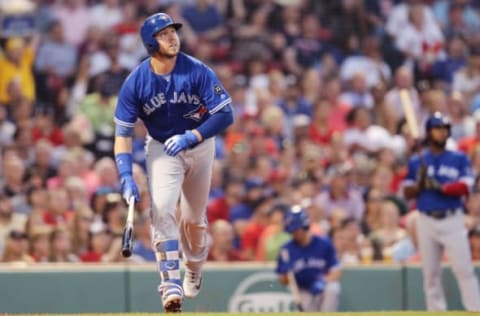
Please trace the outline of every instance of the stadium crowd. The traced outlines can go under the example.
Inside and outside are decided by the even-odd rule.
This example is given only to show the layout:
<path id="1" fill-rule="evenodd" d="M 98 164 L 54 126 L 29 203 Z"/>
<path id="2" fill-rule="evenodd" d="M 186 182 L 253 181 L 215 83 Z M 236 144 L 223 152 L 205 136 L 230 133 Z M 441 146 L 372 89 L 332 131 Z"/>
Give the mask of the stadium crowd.
<path id="1" fill-rule="evenodd" d="M 233 261 L 274 260 L 281 244 L 290 237 L 283 230 L 284 205 L 301 204 L 309 211 L 314 233 L 331 236 L 343 264 L 410 262 L 419 260 L 413 227 L 416 219 L 415 205 L 403 198 L 400 190 L 414 142 L 406 124 L 399 91 L 407 88 L 422 134 L 425 119 L 436 110 L 447 114 L 452 123 L 449 147 L 465 151 L 472 160 L 475 175 L 480 174 L 480 1 L 475 0 L 172 0 L 37 0 L 36 5 L 36 32 L 28 36 L 1 38 L 0 43 L 0 262 L 121 262 L 120 245 L 126 210 L 119 192 L 119 181 L 113 157 L 114 113 L 118 91 L 127 75 L 147 54 L 138 34 L 138 28 L 147 16 L 162 10 L 181 23 L 182 49 L 213 67 L 232 96 L 236 120 L 222 137 L 217 137 L 217 150 L 208 211 L 211 241 L 210 261 Z M 150 246 L 149 198 L 146 186 L 143 125 L 138 121 L 134 141 L 135 179 L 141 190 L 141 200 L 136 209 L 134 256 L 128 260 L 136 262 L 156 261 Z M 467 225 L 474 260 L 480 260 L 480 181 L 476 181 L 475 188 L 466 201 Z"/>

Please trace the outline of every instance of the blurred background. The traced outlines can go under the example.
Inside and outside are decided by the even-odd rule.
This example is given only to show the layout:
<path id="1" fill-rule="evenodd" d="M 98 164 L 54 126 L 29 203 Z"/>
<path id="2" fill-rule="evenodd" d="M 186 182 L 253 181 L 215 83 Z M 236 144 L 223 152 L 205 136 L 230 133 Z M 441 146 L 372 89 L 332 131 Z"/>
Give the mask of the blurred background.
<path id="1" fill-rule="evenodd" d="M 126 76 L 147 54 L 138 35 L 139 27 L 147 16 L 162 10 L 184 25 L 181 31 L 182 49 L 212 66 L 232 96 L 236 119 L 234 125 L 217 139 L 216 160 L 208 208 L 211 240 L 210 261 L 271 261 L 276 258 L 280 245 L 290 237 L 283 231 L 283 206 L 300 202 L 308 209 L 314 233 L 332 237 L 342 263 L 356 265 L 379 262 L 387 264 L 418 262 L 413 228 L 416 218 L 413 205 L 403 198 L 399 189 L 414 142 L 406 125 L 399 95 L 400 89 L 407 89 L 413 103 L 421 133 L 426 116 L 437 110 L 447 114 L 452 119 L 452 135 L 447 146 L 466 152 L 472 160 L 475 174 L 480 170 L 480 0 L 321 0 L 179 0 L 91 1 L 83 0 L 1 0 L 0 9 L 0 262 L 33 263 L 60 262 L 123 262 L 119 249 L 126 211 L 119 193 L 119 183 L 112 151 L 114 129 L 113 114 L 119 89 Z M 149 199 L 146 186 L 143 124 L 138 121 L 134 141 L 135 176 L 143 197 L 136 210 L 134 257 L 127 260 L 135 263 L 155 261 L 149 238 Z M 480 186 L 476 180 L 475 190 L 467 200 L 467 224 L 474 261 L 480 258 Z"/>

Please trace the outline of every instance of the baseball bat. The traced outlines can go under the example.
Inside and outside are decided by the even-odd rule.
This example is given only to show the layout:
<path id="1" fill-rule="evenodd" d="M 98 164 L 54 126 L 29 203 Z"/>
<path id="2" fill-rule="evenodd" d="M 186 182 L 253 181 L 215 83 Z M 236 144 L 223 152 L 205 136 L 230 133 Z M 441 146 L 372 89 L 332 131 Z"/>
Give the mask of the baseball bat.
<path id="1" fill-rule="evenodd" d="M 298 311 L 303 312 L 304 310 L 300 294 L 296 280 L 294 274 L 292 270 L 287 271 L 288 286 L 290 291 L 293 297 L 295 305 Z M 283 256 L 283 260 L 287 262 L 289 261 L 289 255 L 287 249 L 283 249 L 281 255 Z"/>
<path id="2" fill-rule="evenodd" d="M 133 241 L 133 223 L 134 215 L 135 197 L 131 196 L 128 202 L 128 211 L 127 215 L 126 222 L 122 238 L 122 256 L 126 258 L 130 257 L 132 253 Z"/>
<path id="3" fill-rule="evenodd" d="M 400 95 L 401 103 L 405 116 L 406 122 L 409 129 L 411 135 L 413 139 L 417 141 L 420 137 L 419 129 L 418 127 L 418 123 L 410 97 L 407 89 L 401 89 L 400 91 Z"/>
<path id="4" fill-rule="evenodd" d="M 295 304 L 297 308 L 298 311 L 303 312 L 304 310 L 302 304 L 300 293 L 298 287 L 293 271 L 289 271 L 287 274 L 288 281 L 290 290 L 294 298 Z"/>

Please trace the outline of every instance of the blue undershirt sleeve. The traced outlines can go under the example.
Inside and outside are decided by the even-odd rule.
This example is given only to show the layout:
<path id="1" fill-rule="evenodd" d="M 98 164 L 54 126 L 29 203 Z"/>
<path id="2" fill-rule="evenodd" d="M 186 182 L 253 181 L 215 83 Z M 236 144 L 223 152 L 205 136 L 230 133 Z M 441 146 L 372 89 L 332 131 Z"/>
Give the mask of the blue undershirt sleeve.
<path id="1" fill-rule="evenodd" d="M 228 126 L 232 124 L 234 120 L 233 113 L 230 104 L 228 104 L 222 108 L 222 109 L 215 113 L 211 116 L 197 128 L 198 132 L 202 135 L 203 139 L 207 139 L 220 133 L 225 130 Z"/>

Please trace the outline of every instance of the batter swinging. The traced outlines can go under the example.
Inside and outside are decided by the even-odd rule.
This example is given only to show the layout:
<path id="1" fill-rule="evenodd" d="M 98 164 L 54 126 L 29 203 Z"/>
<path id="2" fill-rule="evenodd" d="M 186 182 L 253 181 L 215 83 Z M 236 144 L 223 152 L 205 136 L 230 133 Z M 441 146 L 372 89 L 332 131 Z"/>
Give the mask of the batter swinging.
<path id="1" fill-rule="evenodd" d="M 197 296 L 201 285 L 201 268 L 209 253 L 206 243 L 206 209 L 215 151 L 214 136 L 226 129 L 233 121 L 233 113 L 230 106 L 231 98 L 210 68 L 198 60 L 179 51 L 180 43 L 177 31 L 182 25 L 173 21 L 167 14 L 159 13 L 147 18 L 141 28 L 141 38 L 151 57 L 142 62 L 126 79 L 121 89 L 115 115 L 116 131 L 114 148 L 117 166 L 121 180 L 123 197 L 127 200 L 133 195 L 137 202 L 139 198 L 138 189 L 132 177 L 132 165 L 131 140 L 135 123 L 139 117 L 144 123 L 148 132 L 146 143 L 147 170 L 152 206 L 151 212 L 152 224 L 152 245 L 155 252 L 161 280 L 159 290 L 165 312 L 180 312 L 184 296 L 191 298 Z M 183 284 L 180 279 L 179 248 L 180 244 L 186 269 Z M 178 224 L 176 218 L 177 201 L 181 215 Z"/>

